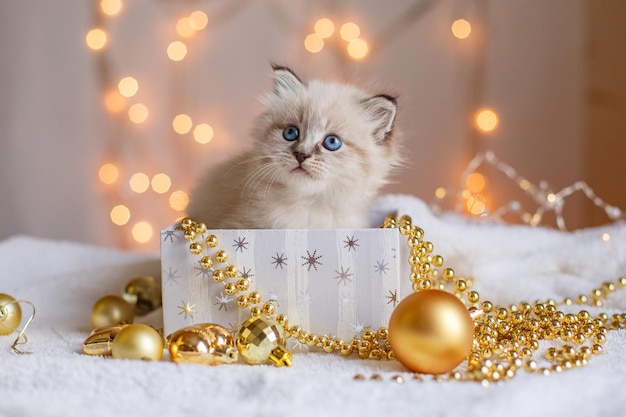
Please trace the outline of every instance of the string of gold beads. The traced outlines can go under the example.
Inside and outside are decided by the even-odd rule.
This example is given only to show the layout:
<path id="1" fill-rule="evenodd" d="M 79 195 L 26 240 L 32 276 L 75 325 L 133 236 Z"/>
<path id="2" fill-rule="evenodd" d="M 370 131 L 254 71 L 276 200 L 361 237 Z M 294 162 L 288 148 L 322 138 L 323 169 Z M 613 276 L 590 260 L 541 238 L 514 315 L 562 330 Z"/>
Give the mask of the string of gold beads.
<path id="1" fill-rule="evenodd" d="M 439 289 L 453 293 L 466 305 L 473 318 L 475 327 L 473 347 L 462 370 L 455 370 L 445 377 L 454 380 L 480 381 L 484 384 L 512 379 L 520 370 L 545 375 L 587 365 L 592 356 L 602 353 L 607 334 L 611 330 L 626 328 L 626 314 L 615 314 L 610 317 L 604 312 L 594 317 L 586 310 L 567 314 L 559 310 L 555 300 L 523 302 L 505 307 L 497 306 L 486 300 L 482 301 L 479 292 L 472 290 L 473 280 L 457 276 L 452 268 L 444 267 L 444 257 L 433 253 L 434 245 L 424 239 L 424 231 L 413 224 L 410 216 L 391 216 L 386 217 L 381 227 L 398 229 L 406 238 L 410 252 L 408 260 L 413 291 Z M 331 353 L 336 352 L 344 356 L 355 355 L 362 359 L 379 360 L 383 359 L 394 360 L 394 355 L 388 339 L 389 333 L 385 326 L 376 330 L 365 328 L 359 336 L 348 341 L 328 335 L 317 335 L 307 331 L 297 324 L 290 323 L 286 314 L 277 314 L 275 304 L 270 301 L 263 302 L 260 291 L 249 291 L 250 278 L 237 278 L 238 268 L 228 263 L 228 252 L 218 249 L 214 257 L 204 256 L 199 260 L 202 267 L 210 270 L 214 281 L 223 284 L 225 293 L 236 297 L 239 308 L 248 308 L 252 317 L 264 315 L 275 320 L 284 328 L 286 336 L 293 338 L 301 344 Z M 214 235 L 207 236 L 202 244 L 199 240 L 207 231 L 206 224 L 185 217 L 179 226 L 190 243 L 189 251 L 200 256 L 206 248 L 217 248 L 220 239 Z M 562 305 L 585 304 L 600 306 L 604 298 L 617 289 L 626 287 L 626 277 L 621 277 L 615 283 L 607 282 L 587 295 L 564 299 Z M 541 340 L 561 341 L 561 346 L 547 349 L 543 358 L 547 366 L 541 366 L 536 358 Z"/>

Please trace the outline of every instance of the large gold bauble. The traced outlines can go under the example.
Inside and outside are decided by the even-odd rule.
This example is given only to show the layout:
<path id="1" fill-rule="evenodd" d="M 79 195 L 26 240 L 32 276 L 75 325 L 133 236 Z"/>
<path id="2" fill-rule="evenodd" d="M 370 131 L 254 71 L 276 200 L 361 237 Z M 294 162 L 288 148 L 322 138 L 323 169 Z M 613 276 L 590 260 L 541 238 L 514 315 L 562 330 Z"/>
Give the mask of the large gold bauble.
<path id="1" fill-rule="evenodd" d="M 91 322 L 94 328 L 107 327 L 123 324 L 132 323 L 134 319 L 134 306 L 130 304 L 121 297 L 113 295 L 108 295 L 101 298 L 94 304 L 91 315 Z"/>
<path id="2" fill-rule="evenodd" d="M 182 328 L 176 331 L 169 336 L 169 351 L 171 359 L 177 363 L 188 363 L 210 365 L 215 365 L 235 362 L 239 356 L 234 344 L 234 339 L 229 331 L 222 326 L 211 323 L 202 323 Z"/>
<path id="3" fill-rule="evenodd" d="M 285 341 L 284 331 L 283 327 L 273 320 L 260 316 L 249 319 L 243 323 L 236 336 L 236 343 L 240 355 L 248 364 L 263 364 L 272 361 L 272 353 L 276 348 L 284 345 Z"/>
<path id="4" fill-rule="evenodd" d="M 395 358 L 410 370 L 414 372 L 432 374 L 441 374 L 451 371 L 463 361 L 469 354 L 473 344 L 474 324 L 468 310 L 458 298 L 452 294 L 444 291 L 431 289 L 417 292 L 408 296 L 397 305 L 391 315 L 388 328 L 389 332 L 389 339 Z"/>
<path id="5" fill-rule="evenodd" d="M 18 302 L 11 296 L 7 294 L 0 293 L 0 335 L 6 335 L 11 333 L 19 327 L 22 317 L 22 311 Z"/>
<path id="6" fill-rule="evenodd" d="M 119 331 L 112 344 L 112 355 L 114 358 L 125 359 L 161 360 L 164 348 L 161 335 L 153 328 L 144 324 L 131 324 Z"/>
<path id="7" fill-rule="evenodd" d="M 152 276 L 141 276 L 133 278 L 124 289 L 122 296 L 129 304 L 134 305 L 135 315 L 142 316 L 160 307 L 162 303 L 162 297 L 161 286 Z"/>

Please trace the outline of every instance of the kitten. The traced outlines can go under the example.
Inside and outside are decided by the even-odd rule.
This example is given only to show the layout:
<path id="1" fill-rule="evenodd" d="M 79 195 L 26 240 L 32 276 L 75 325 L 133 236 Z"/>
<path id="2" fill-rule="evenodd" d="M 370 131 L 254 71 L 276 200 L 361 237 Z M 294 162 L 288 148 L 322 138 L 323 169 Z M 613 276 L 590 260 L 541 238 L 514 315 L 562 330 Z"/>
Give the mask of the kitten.
<path id="1" fill-rule="evenodd" d="M 231 228 L 359 228 L 368 226 L 368 208 L 380 187 L 386 183 L 386 177 L 400 161 L 397 139 L 393 128 L 397 108 L 396 99 L 385 94 L 370 95 L 353 86 L 314 80 L 305 84 L 290 68 L 273 66 L 274 90 L 263 100 L 268 110 L 255 121 L 253 132 L 255 141 L 252 149 L 207 171 L 192 194 L 187 214 L 196 220 L 205 222 L 210 229 Z"/>

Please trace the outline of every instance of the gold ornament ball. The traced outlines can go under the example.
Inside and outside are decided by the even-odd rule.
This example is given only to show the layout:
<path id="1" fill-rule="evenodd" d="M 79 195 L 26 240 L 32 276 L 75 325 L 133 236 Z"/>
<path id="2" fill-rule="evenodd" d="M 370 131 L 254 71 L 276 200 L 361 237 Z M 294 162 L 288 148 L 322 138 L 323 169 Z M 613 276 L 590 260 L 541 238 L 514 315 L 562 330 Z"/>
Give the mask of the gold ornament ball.
<path id="1" fill-rule="evenodd" d="M 284 328 L 275 321 L 261 316 L 257 316 L 249 319 L 243 323 L 236 336 L 236 343 L 240 355 L 248 364 L 263 364 L 272 361 L 272 352 L 276 348 L 285 344 Z"/>
<path id="2" fill-rule="evenodd" d="M 161 335 L 153 328 L 144 324 L 131 324 L 119 331 L 112 344 L 112 357 L 120 359 L 161 360 L 164 348 Z"/>
<path id="3" fill-rule="evenodd" d="M 134 306 L 129 303 L 119 296 L 112 295 L 108 295 L 101 298 L 94 304 L 91 315 L 91 322 L 94 328 L 107 327 L 128 323 L 132 323 L 134 318 Z"/>
<path id="4" fill-rule="evenodd" d="M 22 316 L 21 308 L 18 302 L 11 296 L 7 294 L 0 293 L 0 335 L 8 335 L 18 328 L 21 322 Z"/>
<path id="5" fill-rule="evenodd" d="M 391 347 L 396 359 L 413 372 L 432 374 L 441 374 L 452 370 L 457 366 L 469 355 L 473 342 L 474 324 L 468 310 L 458 298 L 452 294 L 441 290 L 430 289 L 417 292 L 408 296 L 397 305 L 391 315 L 388 328 Z"/>
<path id="6" fill-rule="evenodd" d="M 127 302 L 134 306 L 135 314 L 139 316 L 142 316 L 160 307 L 162 303 L 161 285 L 152 276 L 140 276 L 134 278 L 128 283 L 124 289 L 122 296 Z"/>
<path id="7" fill-rule="evenodd" d="M 202 323 L 191 326 L 185 327 L 176 331 L 169 336 L 169 345 L 168 349 L 172 360 L 177 363 L 186 363 L 210 365 L 215 365 L 234 362 L 238 359 L 238 353 L 234 344 L 234 340 L 230 332 L 222 326 L 211 323 Z"/>

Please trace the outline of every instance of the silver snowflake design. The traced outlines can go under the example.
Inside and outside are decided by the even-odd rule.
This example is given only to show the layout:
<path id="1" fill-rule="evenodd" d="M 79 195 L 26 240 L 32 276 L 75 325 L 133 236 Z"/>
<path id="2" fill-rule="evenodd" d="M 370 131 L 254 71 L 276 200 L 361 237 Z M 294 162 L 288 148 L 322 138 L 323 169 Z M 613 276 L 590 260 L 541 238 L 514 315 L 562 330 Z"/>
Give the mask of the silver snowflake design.
<path id="1" fill-rule="evenodd" d="M 287 257 L 286 258 L 284 253 L 278 254 L 278 252 L 277 251 L 276 256 L 271 257 L 275 260 L 271 263 L 276 265 L 275 266 L 275 270 L 276 269 L 280 266 L 281 270 L 284 269 L 282 268 L 288 264 L 286 262 L 288 258 Z"/>
<path id="2" fill-rule="evenodd" d="M 346 240 L 342 242 L 345 243 L 344 248 L 348 248 L 348 253 L 352 250 L 356 251 L 356 247 L 361 246 L 357 243 L 360 239 L 355 239 L 355 237 L 353 234 L 352 237 L 350 237 L 346 236 Z"/>
<path id="3" fill-rule="evenodd" d="M 335 271 L 338 275 L 333 278 L 338 279 L 338 284 L 339 286 L 343 282 L 344 286 L 348 284 L 346 283 L 353 281 L 349 278 L 354 275 L 353 274 L 349 272 L 350 268 L 348 268 L 344 270 L 344 266 L 340 266 L 340 271 Z"/>
<path id="4" fill-rule="evenodd" d="M 244 266 L 242 266 L 242 269 L 239 274 L 240 278 L 244 278 L 248 279 L 254 276 L 251 269 L 248 269 Z"/>
<path id="5" fill-rule="evenodd" d="M 169 240 L 172 244 L 174 242 L 173 238 L 176 237 L 177 241 L 180 238 L 176 230 L 167 230 L 169 231 L 164 231 L 163 236 L 163 242 L 164 242 L 169 239 Z"/>
<path id="6" fill-rule="evenodd" d="M 302 259 L 306 261 L 301 264 L 301 266 L 307 266 L 307 269 L 309 272 L 312 266 L 317 272 L 317 265 L 324 265 L 318 260 L 323 256 L 321 255 L 317 255 L 316 257 L 317 250 L 314 250 L 313 254 L 312 255 L 308 249 L 307 252 L 307 256 L 301 256 Z"/>
<path id="7" fill-rule="evenodd" d="M 247 242 L 245 237 L 241 238 L 242 237 L 238 237 L 236 240 L 232 240 L 236 243 L 232 246 L 237 248 L 236 249 L 235 251 L 239 251 L 243 252 L 244 249 L 248 249 L 247 247 L 249 243 L 250 242 Z"/>
<path id="8" fill-rule="evenodd" d="M 195 304 L 191 304 L 189 301 L 185 302 L 184 300 L 181 300 L 181 305 L 178 306 L 179 311 L 180 309 L 179 315 L 184 315 L 184 320 L 185 320 L 189 317 L 193 319 L 193 315 L 197 310 L 196 311 L 196 306 Z"/>
<path id="9" fill-rule="evenodd" d="M 165 276 L 166 280 L 166 284 L 177 285 L 178 285 L 178 281 L 181 277 L 177 275 L 178 271 L 179 270 L 172 270 L 172 267 L 170 266 L 167 271 L 163 271 L 163 275 Z"/>
<path id="10" fill-rule="evenodd" d="M 230 304 L 234 299 L 223 293 L 223 292 L 219 294 L 221 295 L 215 297 L 217 300 L 217 302 L 213 304 L 219 306 L 218 311 L 220 311 L 223 309 L 228 312 L 228 304 Z"/>
<path id="11" fill-rule="evenodd" d="M 297 350 L 300 351 L 307 351 L 309 350 L 308 346 L 304 343 L 300 342 L 297 338 L 292 338 L 291 340 L 291 344 L 290 349 L 293 351 Z"/>
<path id="12" fill-rule="evenodd" d="M 301 291 L 299 295 L 299 299 L 301 303 L 312 304 L 313 300 L 313 298 L 309 293 L 305 291 Z"/>
<path id="13" fill-rule="evenodd" d="M 387 304 L 392 304 L 393 307 L 395 307 L 397 303 L 397 290 L 391 291 L 390 289 L 389 292 L 388 290 L 389 294 L 385 297 L 388 299 Z"/>
<path id="14" fill-rule="evenodd" d="M 377 263 L 374 266 L 374 271 L 375 273 L 379 273 L 380 276 L 385 275 L 386 275 L 389 270 L 388 263 L 383 260 L 375 262 Z"/>
<path id="15" fill-rule="evenodd" d="M 356 321 L 354 325 L 353 323 L 351 326 L 354 332 L 355 336 L 355 337 L 359 337 L 361 335 L 362 331 L 366 329 L 367 327 L 362 322 Z"/>
<path id="16" fill-rule="evenodd" d="M 279 300 L 279 296 L 277 292 L 278 291 L 272 290 L 269 291 L 268 302 L 272 303 L 276 305 L 276 307 L 280 307 Z"/>
<path id="17" fill-rule="evenodd" d="M 196 277 L 200 276 L 204 279 L 212 277 L 212 274 L 213 268 L 203 268 L 199 260 L 198 262 L 199 266 L 193 268 L 197 271 L 195 275 Z"/>

